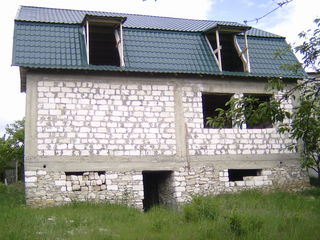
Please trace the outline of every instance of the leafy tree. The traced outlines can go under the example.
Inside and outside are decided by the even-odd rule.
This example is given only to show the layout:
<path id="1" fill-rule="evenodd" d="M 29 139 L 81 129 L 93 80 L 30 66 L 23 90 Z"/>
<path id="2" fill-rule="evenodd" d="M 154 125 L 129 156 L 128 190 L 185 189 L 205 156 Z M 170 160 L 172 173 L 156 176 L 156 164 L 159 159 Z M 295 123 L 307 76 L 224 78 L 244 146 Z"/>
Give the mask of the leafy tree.
<path id="1" fill-rule="evenodd" d="M 268 120 L 277 125 L 279 133 L 287 133 L 293 139 L 297 141 L 293 144 L 287 147 L 292 150 L 297 149 L 301 152 L 302 158 L 302 167 L 311 168 L 315 170 L 318 175 L 318 179 L 320 179 L 320 80 L 319 76 L 320 72 L 320 19 L 314 19 L 315 27 L 313 30 L 308 30 L 299 34 L 299 38 L 303 39 L 303 43 L 295 47 L 295 52 L 302 54 L 303 64 L 305 68 L 313 70 L 318 77 L 313 78 L 311 77 L 297 82 L 294 87 L 288 87 L 282 79 L 270 79 L 267 85 L 268 91 L 274 95 L 269 101 L 259 103 L 257 98 L 247 97 L 231 99 L 227 104 L 230 108 L 226 111 L 217 108 L 218 116 L 207 118 L 207 124 L 212 126 L 219 127 L 224 126 L 224 122 L 232 120 L 233 124 L 241 127 L 245 122 L 258 123 Z M 287 101 L 295 101 L 294 109 L 291 111 L 283 107 Z M 297 72 L 301 66 L 282 66 Z"/>
<path id="2" fill-rule="evenodd" d="M 4 181 L 4 171 L 7 169 L 13 168 L 12 163 L 17 162 L 20 169 L 21 169 L 23 165 L 24 151 L 24 125 L 25 121 L 24 120 L 18 120 L 11 124 L 6 127 L 6 133 L 0 139 L 0 180 Z"/>

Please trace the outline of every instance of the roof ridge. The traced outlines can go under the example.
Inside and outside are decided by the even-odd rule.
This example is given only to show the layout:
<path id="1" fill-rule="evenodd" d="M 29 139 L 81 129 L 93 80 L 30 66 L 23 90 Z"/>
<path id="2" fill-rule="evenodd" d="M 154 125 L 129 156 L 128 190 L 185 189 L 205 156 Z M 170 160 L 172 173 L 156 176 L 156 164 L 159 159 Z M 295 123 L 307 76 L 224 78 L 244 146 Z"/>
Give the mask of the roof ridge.
<path id="1" fill-rule="evenodd" d="M 60 8 L 42 7 L 34 6 L 20 5 L 19 9 L 18 10 L 16 18 L 17 18 L 22 8 L 30 8 L 43 9 L 56 10 L 60 10 L 76 12 L 96 13 L 109 14 L 117 14 L 135 16 L 150 17 L 168 19 L 185 20 L 194 21 L 213 22 L 220 22 L 233 23 L 245 26 L 249 26 L 248 25 L 234 21 L 219 20 L 205 19 L 184 18 L 178 17 L 172 17 L 156 15 L 138 14 L 134 13 L 116 12 L 104 11 L 86 10 L 76 9 Z"/>

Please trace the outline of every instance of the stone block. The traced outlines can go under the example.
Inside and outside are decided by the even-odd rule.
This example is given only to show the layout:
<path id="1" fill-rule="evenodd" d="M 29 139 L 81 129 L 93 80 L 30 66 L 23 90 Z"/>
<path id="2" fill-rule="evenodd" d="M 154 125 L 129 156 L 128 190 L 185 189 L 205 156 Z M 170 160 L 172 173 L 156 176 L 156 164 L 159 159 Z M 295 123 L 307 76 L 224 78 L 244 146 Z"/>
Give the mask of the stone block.
<path id="1" fill-rule="evenodd" d="M 37 173 L 37 175 L 45 175 L 48 173 L 44 170 L 38 170 Z"/>
<path id="2" fill-rule="evenodd" d="M 245 182 L 243 181 L 235 181 L 235 186 L 245 186 Z"/>
<path id="3" fill-rule="evenodd" d="M 37 177 L 25 177 L 25 182 L 28 183 L 32 183 L 37 182 Z"/>
<path id="4" fill-rule="evenodd" d="M 116 185 L 107 185 L 107 190 L 116 191 L 118 190 L 118 186 Z"/>
<path id="5" fill-rule="evenodd" d="M 138 174 L 140 175 L 133 175 L 132 178 L 134 181 L 138 180 L 142 181 L 143 179 L 143 178 L 142 174 Z"/>
<path id="6" fill-rule="evenodd" d="M 118 174 L 106 174 L 106 179 L 117 179 L 118 178 Z"/>
<path id="7" fill-rule="evenodd" d="M 101 184 L 102 186 L 102 181 L 100 179 L 96 181 L 96 184 L 100 186 Z"/>
<path id="8" fill-rule="evenodd" d="M 78 176 L 74 175 L 71 175 L 70 179 L 71 177 L 71 181 L 78 181 Z"/>
<path id="9" fill-rule="evenodd" d="M 229 181 L 229 177 L 219 177 L 219 181 L 221 181 L 225 182 Z"/>
<path id="10" fill-rule="evenodd" d="M 29 182 L 25 182 L 25 187 L 27 188 L 31 188 L 39 186 L 38 185 L 32 182 L 31 183 Z"/>
<path id="11" fill-rule="evenodd" d="M 181 187 L 177 187 L 174 189 L 178 192 L 183 192 L 187 189 L 184 187 L 183 187 L 179 186 Z"/>
<path id="12" fill-rule="evenodd" d="M 247 181 L 254 181 L 255 177 L 253 176 L 246 176 L 242 178 L 244 179 L 242 180 Z"/>
<path id="13" fill-rule="evenodd" d="M 25 177 L 36 176 L 36 171 L 25 171 Z"/>
<path id="14" fill-rule="evenodd" d="M 143 185 L 133 185 L 132 188 L 134 191 L 143 191 L 144 189 L 143 190 Z"/>
<path id="15" fill-rule="evenodd" d="M 272 174 L 272 171 L 270 170 L 262 170 L 261 173 L 262 176 L 268 176 Z"/>
<path id="16" fill-rule="evenodd" d="M 81 188 L 80 185 L 73 185 L 72 188 L 73 191 L 80 191 Z"/>
<path id="17" fill-rule="evenodd" d="M 255 181 L 261 181 L 265 180 L 265 176 L 254 176 L 253 179 Z"/>
<path id="18" fill-rule="evenodd" d="M 55 186 L 62 186 L 66 185 L 66 181 L 64 180 L 56 180 L 55 182 Z"/>
<path id="19" fill-rule="evenodd" d="M 264 185 L 264 181 L 259 180 L 257 181 L 258 180 L 254 181 L 254 185 L 257 186 L 263 186 Z"/>
<path id="20" fill-rule="evenodd" d="M 88 191 L 89 189 L 89 188 L 85 186 L 81 186 L 80 189 L 82 191 Z"/>
<path id="21" fill-rule="evenodd" d="M 254 181 L 246 180 L 244 181 L 246 186 L 254 186 Z"/>

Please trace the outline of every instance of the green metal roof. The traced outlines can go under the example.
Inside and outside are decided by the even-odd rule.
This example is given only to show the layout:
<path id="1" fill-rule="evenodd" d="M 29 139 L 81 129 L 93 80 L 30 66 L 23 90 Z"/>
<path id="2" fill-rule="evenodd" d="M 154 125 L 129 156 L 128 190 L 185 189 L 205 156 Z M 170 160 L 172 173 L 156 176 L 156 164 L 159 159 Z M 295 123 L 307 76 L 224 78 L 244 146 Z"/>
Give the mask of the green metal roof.
<path id="1" fill-rule="evenodd" d="M 288 47 L 284 38 L 256 29 L 250 29 L 248 38 L 251 69 L 251 73 L 237 72 L 220 72 L 204 36 L 203 31 L 213 27 L 217 22 L 205 20 L 196 20 L 158 17 L 138 15 L 107 13 L 30 7 L 21 7 L 15 22 L 15 27 L 13 51 L 13 65 L 34 68 L 69 69 L 108 71 L 175 73 L 200 74 L 240 76 L 266 77 L 278 76 L 297 78 L 303 76 L 303 69 L 300 74 L 295 74 L 287 70 L 281 70 L 279 65 L 296 63 L 297 60 L 292 52 L 288 52 L 275 60 L 275 52 Z M 124 55 L 125 67 L 87 65 L 83 31 L 81 23 L 86 14 L 123 17 L 127 18 L 123 25 Z M 247 26 L 242 24 L 223 22 L 219 22 L 219 24 L 243 27 Z M 244 45 L 244 36 L 240 33 L 237 37 L 240 45 Z"/>

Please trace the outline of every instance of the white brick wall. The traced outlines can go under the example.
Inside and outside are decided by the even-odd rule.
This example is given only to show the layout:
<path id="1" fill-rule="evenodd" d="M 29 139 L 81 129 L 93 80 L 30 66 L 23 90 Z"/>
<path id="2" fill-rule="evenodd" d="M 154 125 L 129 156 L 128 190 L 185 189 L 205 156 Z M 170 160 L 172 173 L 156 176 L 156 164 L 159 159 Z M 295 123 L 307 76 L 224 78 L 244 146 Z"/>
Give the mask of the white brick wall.
<path id="1" fill-rule="evenodd" d="M 87 82 L 39 81 L 38 86 L 38 117 L 37 121 L 38 155 L 42 156 L 63 155 L 67 156 L 74 155 L 112 155 L 116 156 L 127 155 L 172 155 L 176 153 L 173 86 L 163 85 L 127 85 Z"/>

